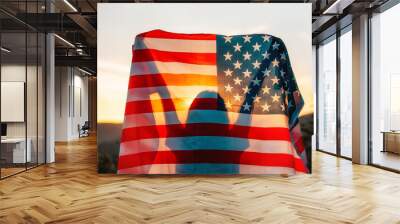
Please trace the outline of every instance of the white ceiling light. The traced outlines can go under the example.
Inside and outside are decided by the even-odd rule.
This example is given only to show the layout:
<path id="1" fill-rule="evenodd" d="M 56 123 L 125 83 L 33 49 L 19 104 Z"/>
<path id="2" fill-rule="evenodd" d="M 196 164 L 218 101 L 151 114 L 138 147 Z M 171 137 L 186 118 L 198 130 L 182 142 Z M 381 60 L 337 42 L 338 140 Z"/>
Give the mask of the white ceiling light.
<path id="1" fill-rule="evenodd" d="M 85 70 L 78 67 L 78 70 L 90 76 L 93 75 L 93 74 Z"/>
<path id="2" fill-rule="evenodd" d="M 75 45 L 65 39 L 60 36 L 56 34 L 53 35 L 63 42 L 73 48 L 75 48 Z"/>
<path id="3" fill-rule="evenodd" d="M 354 0 L 337 0 L 332 4 L 325 10 L 324 10 L 323 14 L 342 14 L 344 9 L 354 2 Z"/>
<path id="4" fill-rule="evenodd" d="M 64 0 L 64 3 L 68 5 L 74 12 L 78 12 L 78 11 L 68 0 Z"/>
<path id="5" fill-rule="evenodd" d="M 9 53 L 12 51 L 6 48 L 2 47 L 1 48 L 0 47 L 1 51 L 8 53 Z"/>

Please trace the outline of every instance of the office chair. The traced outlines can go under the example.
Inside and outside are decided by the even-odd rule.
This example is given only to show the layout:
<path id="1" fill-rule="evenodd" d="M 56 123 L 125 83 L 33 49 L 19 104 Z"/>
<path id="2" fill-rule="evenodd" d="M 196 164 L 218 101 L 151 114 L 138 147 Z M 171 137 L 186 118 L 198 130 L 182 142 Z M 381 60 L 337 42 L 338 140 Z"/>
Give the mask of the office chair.
<path id="1" fill-rule="evenodd" d="M 89 132 L 90 128 L 89 121 L 85 121 L 84 126 L 83 124 L 80 128 L 80 125 L 78 125 L 79 133 L 79 138 L 81 137 L 85 137 L 89 136 Z"/>

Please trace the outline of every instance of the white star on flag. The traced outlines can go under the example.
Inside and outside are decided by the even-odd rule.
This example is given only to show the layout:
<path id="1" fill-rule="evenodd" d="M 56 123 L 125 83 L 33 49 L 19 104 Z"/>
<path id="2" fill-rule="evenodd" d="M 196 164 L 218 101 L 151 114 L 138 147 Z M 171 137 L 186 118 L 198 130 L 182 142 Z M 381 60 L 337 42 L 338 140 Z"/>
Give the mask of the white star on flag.
<path id="1" fill-rule="evenodd" d="M 253 64 L 253 68 L 256 69 L 256 68 L 260 68 L 261 63 L 260 62 L 259 63 L 257 59 L 254 63 L 251 64 Z"/>
<path id="2" fill-rule="evenodd" d="M 272 102 L 279 102 L 280 95 L 277 95 L 275 92 L 274 96 L 270 96 L 272 97 Z"/>
<path id="3" fill-rule="evenodd" d="M 256 94 L 253 98 L 252 96 L 253 100 L 253 102 L 257 102 L 256 103 L 260 101 L 261 97 Z"/>
<path id="4" fill-rule="evenodd" d="M 229 43 L 227 42 L 231 43 L 231 41 L 232 37 L 228 36 L 225 36 L 224 39 L 225 39 L 225 43 Z"/>
<path id="5" fill-rule="evenodd" d="M 251 54 L 248 53 L 250 52 L 245 52 L 247 53 L 243 54 L 244 60 L 250 60 Z"/>
<path id="6" fill-rule="evenodd" d="M 275 77 L 270 80 L 273 82 L 272 85 L 277 84 L 279 83 L 279 79 L 276 77 Z"/>
<path id="7" fill-rule="evenodd" d="M 260 107 L 262 107 L 262 111 L 269 111 L 270 105 L 267 104 L 269 103 L 265 103 L 265 104 Z"/>
<path id="8" fill-rule="evenodd" d="M 270 40 L 270 36 L 268 35 L 264 35 L 263 38 L 264 42 L 268 42 Z"/>
<path id="9" fill-rule="evenodd" d="M 234 65 L 235 69 L 240 69 L 242 64 L 243 63 L 241 63 L 237 60 L 235 64 L 234 62 Z"/>
<path id="10" fill-rule="evenodd" d="M 247 35 L 243 37 L 244 39 L 244 43 L 249 42 L 250 44 L 251 40 L 250 42 L 251 38 L 251 37 Z"/>
<path id="11" fill-rule="evenodd" d="M 267 93 L 268 95 L 270 92 L 270 88 L 268 86 L 264 86 L 264 88 L 262 88 L 263 94 Z"/>
<path id="12" fill-rule="evenodd" d="M 267 68 L 263 71 L 261 72 L 264 74 L 263 77 L 268 76 L 272 75 L 271 74 L 271 71 Z"/>
<path id="13" fill-rule="evenodd" d="M 226 92 L 231 92 L 231 91 L 233 87 L 229 85 L 231 84 L 227 83 L 229 84 L 225 86 L 224 85 Z"/>
<path id="14" fill-rule="evenodd" d="M 232 105 L 230 101 L 229 100 L 224 104 L 227 106 L 225 107 L 229 109 L 232 108 Z"/>
<path id="15" fill-rule="evenodd" d="M 231 59 L 233 55 L 228 52 L 225 54 L 224 53 L 225 61 L 227 60 L 231 60 Z"/>
<path id="16" fill-rule="evenodd" d="M 273 67 L 278 67 L 279 65 L 279 61 L 275 58 L 272 62 Z"/>
<path id="17" fill-rule="evenodd" d="M 243 76 L 246 77 L 250 78 L 251 74 L 251 73 L 247 68 L 245 72 L 241 72 L 245 75 Z"/>
<path id="18" fill-rule="evenodd" d="M 241 89 L 245 92 L 243 93 L 246 94 L 250 92 L 251 88 L 248 88 L 248 86 L 245 87 Z"/>
<path id="19" fill-rule="evenodd" d="M 228 76 L 232 76 L 233 70 L 232 72 L 229 68 L 223 72 L 226 74 L 224 75 Z"/>
<path id="20" fill-rule="evenodd" d="M 240 46 L 238 42 L 235 46 L 232 46 L 236 49 L 234 50 L 235 52 L 238 51 L 240 52 L 242 47 L 241 44 Z"/>
<path id="21" fill-rule="evenodd" d="M 266 50 L 265 53 L 262 54 L 264 60 L 265 59 L 269 59 L 270 53 L 269 54 Z"/>
<path id="22" fill-rule="evenodd" d="M 261 45 L 260 45 L 256 42 L 255 46 L 254 44 L 253 47 L 254 51 L 260 51 L 260 49 Z"/>
<path id="23" fill-rule="evenodd" d="M 238 94 L 237 94 L 233 96 L 235 101 L 240 101 L 241 100 L 241 96 Z"/>
<path id="24" fill-rule="evenodd" d="M 260 85 L 261 79 L 260 81 L 257 77 L 254 79 L 250 81 L 254 84 L 253 85 L 257 86 Z"/>
<path id="25" fill-rule="evenodd" d="M 276 42 L 274 42 L 273 46 L 272 44 L 273 50 L 277 50 L 279 48 L 280 44 Z"/>
<path id="26" fill-rule="evenodd" d="M 241 85 L 242 80 L 238 77 L 237 77 L 233 80 L 235 85 Z"/>
<path id="27" fill-rule="evenodd" d="M 248 110 L 249 111 L 251 106 L 252 105 L 250 105 L 246 102 L 244 106 L 243 104 L 244 110 Z"/>

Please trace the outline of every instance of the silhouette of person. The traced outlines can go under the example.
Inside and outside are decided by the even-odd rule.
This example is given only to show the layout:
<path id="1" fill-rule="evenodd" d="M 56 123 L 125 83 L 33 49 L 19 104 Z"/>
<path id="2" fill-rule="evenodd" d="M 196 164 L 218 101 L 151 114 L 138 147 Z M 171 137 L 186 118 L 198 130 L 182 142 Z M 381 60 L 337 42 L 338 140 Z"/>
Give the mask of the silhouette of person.
<path id="1" fill-rule="evenodd" d="M 172 123 L 179 124 L 179 132 L 186 137 L 167 138 L 166 144 L 174 154 L 176 163 L 176 174 L 236 174 L 240 173 L 240 167 L 241 155 L 249 146 L 248 138 L 232 138 L 239 133 L 242 136 L 248 136 L 251 122 L 251 113 L 241 113 L 241 109 L 246 102 L 253 106 L 253 98 L 248 93 L 237 111 L 233 111 L 239 114 L 235 123 L 229 120 L 228 112 L 224 100 L 218 93 L 210 91 L 202 91 L 194 99 L 189 108 L 186 124 L 180 124 L 178 117 L 175 109 L 165 114 L 165 119 L 167 124 Z M 220 108 L 216 104 L 214 110 L 219 112 L 210 114 L 209 110 L 198 110 L 203 98 L 216 98 Z M 196 124 L 217 124 L 218 130 L 204 130 L 203 126 Z M 224 157 L 228 157 L 223 164 L 216 162 L 224 159 L 215 157 L 217 156 Z M 261 86 L 254 88 L 255 93 L 260 92 Z M 171 130 L 167 130 L 167 137 L 173 135 L 173 133 L 168 133 Z M 215 154 L 204 153 L 206 151 Z"/>
<path id="2" fill-rule="evenodd" d="M 187 174 L 236 174 L 240 173 L 241 155 L 249 146 L 249 141 L 247 137 L 250 130 L 251 122 L 251 116 L 253 109 L 253 95 L 259 93 L 263 82 L 261 69 L 253 78 L 257 77 L 262 79 L 260 86 L 252 86 L 250 81 L 247 88 L 252 87 L 253 94 L 246 94 L 246 95 L 241 105 L 237 105 L 237 110 L 228 112 L 224 99 L 217 92 L 209 91 L 202 91 L 194 98 L 188 110 L 187 120 L 182 124 L 179 119 L 176 111 L 176 107 L 172 102 L 172 97 L 167 84 L 162 78 L 158 80 L 160 86 L 164 86 L 167 88 L 149 88 L 149 92 L 140 95 L 150 101 L 150 95 L 157 93 L 165 99 L 170 99 L 168 103 L 162 100 L 162 105 L 166 124 L 173 124 L 173 129 L 166 128 L 166 146 L 172 151 L 176 165 L 174 170 L 168 165 L 160 168 L 169 170 L 157 171 L 151 170 L 153 162 L 146 166 L 142 166 L 139 173 L 166 173 Z M 150 151 L 154 152 L 159 150 L 160 142 L 157 136 L 161 136 L 157 127 L 157 121 L 152 113 L 147 116 L 142 118 L 138 123 L 145 123 L 153 128 L 147 130 L 152 132 L 151 136 L 156 136 L 151 139 L 136 141 L 133 147 L 142 151 Z M 217 103 L 209 110 L 200 110 L 201 104 L 204 104 L 203 98 L 215 98 Z M 153 161 L 169 160 L 157 152 L 147 159 Z M 216 124 L 218 130 L 205 130 L 206 124 Z M 230 120 L 228 114 L 231 112 L 238 114 L 236 121 Z M 251 105 L 250 111 L 246 113 L 241 109 L 246 103 Z M 148 77 L 148 83 L 153 82 L 152 77 Z M 214 110 L 214 114 L 209 112 Z"/>
<path id="3" fill-rule="evenodd" d="M 167 138 L 167 146 L 174 152 L 177 163 L 175 171 L 179 174 L 235 174 L 239 173 L 240 152 L 244 151 L 248 146 L 248 140 L 244 138 L 242 139 L 233 139 L 229 137 L 234 130 L 236 126 L 231 124 L 229 119 L 227 110 L 223 99 L 216 92 L 208 91 L 202 91 L 195 98 L 189 108 L 187 119 L 184 125 L 181 125 L 181 131 L 185 137 L 171 138 Z M 210 113 L 210 110 L 203 110 L 199 109 L 202 103 L 201 99 L 208 98 L 217 98 L 221 101 L 217 102 L 223 107 L 218 109 L 215 103 L 215 111 Z M 216 162 L 222 160 L 214 157 L 224 155 L 224 151 L 234 151 L 237 153 L 229 153 L 229 159 L 230 163 L 223 164 Z M 213 123 L 215 130 L 207 130 L 203 127 Z M 170 115 L 170 117 L 166 117 L 167 122 L 171 118 L 174 120 L 171 116 L 177 115 Z M 238 118 L 243 121 L 246 118 Z M 246 114 L 241 114 L 242 117 Z"/>

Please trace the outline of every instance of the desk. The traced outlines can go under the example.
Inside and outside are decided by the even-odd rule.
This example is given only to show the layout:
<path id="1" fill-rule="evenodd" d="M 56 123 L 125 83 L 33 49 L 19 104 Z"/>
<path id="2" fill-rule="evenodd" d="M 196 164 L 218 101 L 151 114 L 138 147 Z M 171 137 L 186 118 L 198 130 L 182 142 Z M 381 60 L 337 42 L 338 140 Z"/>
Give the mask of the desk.
<path id="1" fill-rule="evenodd" d="M 400 132 L 398 131 L 385 131 L 380 133 L 383 133 L 383 148 L 382 152 L 390 152 L 400 154 Z"/>
<path id="2" fill-rule="evenodd" d="M 12 160 L 11 162 L 11 158 L 6 159 L 7 162 L 14 163 L 20 163 L 31 162 L 31 143 L 32 143 L 30 138 L 27 139 L 28 145 L 27 143 L 26 152 L 25 149 L 25 138 L 4 138 L 6 139 L 1 139 L 2 151 L 2 155 L 3 159 L 3 152 L 6 152 L 5 154 L 7 155 L 7 151 L 10 151 L 12 155 Z M 8 147 L 12 147 L 11 149 Z"/>

